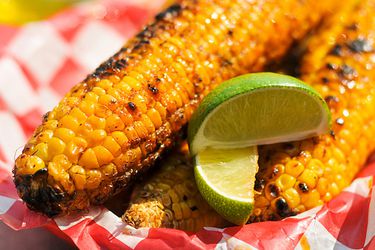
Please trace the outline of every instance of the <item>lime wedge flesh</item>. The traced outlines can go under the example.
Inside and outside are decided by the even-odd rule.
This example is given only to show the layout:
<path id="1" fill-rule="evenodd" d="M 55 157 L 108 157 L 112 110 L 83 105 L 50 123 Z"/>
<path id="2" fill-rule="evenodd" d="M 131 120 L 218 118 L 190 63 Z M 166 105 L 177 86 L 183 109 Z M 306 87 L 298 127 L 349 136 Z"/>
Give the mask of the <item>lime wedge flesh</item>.
<path id="1" fill-rule="evenodd" d="M 207 202 L 220 214 L 229 221 L 238 225 L 242 225 L 246 223 L 251 213 L 254 202 L 254 195 L 253 191 L 255 179 L 255 175 L 258 170 L 258 162 L 257 146 L 237 149 L 218 149 L 208 148 L 196 155 L 195 176 L 197 185 L 200 192 Z"/>
<path id="2" fill-rule="evenodd" d="M 324 100 L 314 89 L 295 78 L 289 76 L 272 73 L 257 73 L 239 76 L 223 83 L 209 94 L 202 102 L 193 116 L 189 124 L 188 137 L 192 154 L 194 155 L 208 147 L 221 148 L 232 148 L 299 140 L 328 132 L 330 125 L 330 113 L 327 105 Z"/>

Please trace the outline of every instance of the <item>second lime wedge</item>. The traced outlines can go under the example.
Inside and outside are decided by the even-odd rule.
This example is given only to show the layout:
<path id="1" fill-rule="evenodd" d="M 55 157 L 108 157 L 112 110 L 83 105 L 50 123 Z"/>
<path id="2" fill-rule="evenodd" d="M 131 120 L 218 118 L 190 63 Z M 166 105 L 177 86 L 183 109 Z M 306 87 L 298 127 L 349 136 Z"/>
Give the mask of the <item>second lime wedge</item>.
<path id="1" fill-rule="evenodd" d="M 273 143 L 298 140 L 329 132 L 330 113 L 327 105 L 322 97 L 311 87 L 299 80 L 289 76 L 272 73 L 256 73 L 239 76 L 223 83 L 209 94 L 202 102 L 193 116 L 189 124 L 188 137 L 192 154 L 194 155 L 208 147 L 221 148 L 234 148 Z"/>

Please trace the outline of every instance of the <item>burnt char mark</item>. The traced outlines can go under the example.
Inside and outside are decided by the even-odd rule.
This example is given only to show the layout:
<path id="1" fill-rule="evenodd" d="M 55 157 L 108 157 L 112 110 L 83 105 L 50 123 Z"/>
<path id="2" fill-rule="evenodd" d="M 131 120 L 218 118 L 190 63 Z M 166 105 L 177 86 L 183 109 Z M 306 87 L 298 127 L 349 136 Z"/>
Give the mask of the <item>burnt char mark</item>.
<path id="1" fill-rule="evenodd" d="M 345 78 L 352 78 L 358 76 L 358 74 L 355 69 L 350 66 L 346 64 L 343 64 L 340 68 L 339 75 Z"/>
<path id="2" fill-rule="evenodd" d="M 150 84 L 148 84 L 148 88 L 152 93 L 153 94 L 155 95 L 158 94 L 159 91 L 158 88 Z"/>
<path id="3" fill-rule="evenodd" d="M 164 11 L 156 15 L 155 19 L 158 20 L 164 20 L 169 19 L 176 16 L 180 14 L 183 9 L 181 5 L 179 4 L 174 4 L 172 5 Z"/>
<path id="4" fill-rule="evenodd" d="M 342 46 L 340 44 L 336 44 L 332 49 L 330 52 L 331 55 L 340 56 L 342 56 Z"/>
<path id="5" fill-rule="evenodd" d="M 15 184 L 18 192 L 20 196 L 26 203 L 29 208 L 36 211 L 41 212 L 45 214 L 49 217 L 53 217 L 63 212 L 60 203 L 64 201 L 65 196 L 63 192 L 50 186 L 47 182 L 48 172 L 46 168 L 37 171 L 34 175 L 16 175 L 14 179 Z"/>
<path id="6" fill-rule="evenodd" d="M 94 72 L 85 79 L 96 78 L 101 78 L 107 76 L 109 76 L 124 69 L 127 65 L 127 59 L 122 59 L 116 60 L 113 56 L 106 61 L 101 64 Z"/>
<path id="7" fill-rule="evenodd" d="M 134 111 L 135 109 L 136 111 L 136 105 L 132 102 L 128 102 L 128 106 L 130 109 Z"/>
<path id="8" fill-rule="evenodd" d="M 372 46 L 368 40 L 363 38 L 358 38 L 360 39 L 356 39 L 348 43 L 347 45 L 350 50 L 355 53 L 362 53 L 371 52 L 373 51 L 373 47 Z"/>
<path id="9" fill-rule="evenodd" d="M 145 39 L 140 39 L 142 40 L 138 40 L 135 44 L 133 48 L 133 51 L 143 49 L 141 48 L 145 48 L 144 45 L 146 45 L 150 44 L 150 41 Z"/>
<path id="10" fill-rule="evenodd" d="M 276 200 L 275 204 L 277 212 L 281 217 L 286 217 L 290 215 L 291 213 L 291 211 L 285 199 L 280 197 Z"/>
<path id="11" fill-rule="evenodd" d="M 305 193 L 309 192 L 309 189 L 306 183 L 302 182 L 298 184 L 298 188 L 300 189 L 302 193 Z"/>

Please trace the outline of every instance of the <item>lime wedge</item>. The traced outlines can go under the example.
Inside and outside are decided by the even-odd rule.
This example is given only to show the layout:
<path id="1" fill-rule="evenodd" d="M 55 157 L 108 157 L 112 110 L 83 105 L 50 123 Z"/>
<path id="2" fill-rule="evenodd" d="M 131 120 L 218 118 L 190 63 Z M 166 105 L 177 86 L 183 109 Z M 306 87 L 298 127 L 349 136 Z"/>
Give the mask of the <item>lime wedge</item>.
<path id="1" fill-rule="evenodd" d="M 299 140 L 328 132 L 330 125 L 330 113 L 327 105 L 322 97 L 311 87 L 299 80 L 289 76 L 272 73 L 255 73 L 240 76 L 224 82 L 206 97 L 193 115 L 188 127 L 188 137 L 191 153 L 194 155 L 208 147 L 219 148 L 231 148 L 246 147 L 254 145 L 269 144 L 280 142 Z"/>
<path id="2" fill-rule="evenodd" d="M 258 170 L 257 160 L 258 162 L 257 146 L 237 149 L 215 149 L 209 148 L 201 152 L 196 156 L 195 177 L 198 188 L 202 195 L 213 208 L 227 220 L 238 225 L 244 225 L 248 220 L 253 207 L 254 199 L 253 189 L 255 180 L 255 175 Z"/>
<path id="3" fill-rule="evenodd" d="M 329 109 L 323 98 L 312 88 L 295 78 L 289 76 L 272 73 L 257 73 L 240 76 L 223 83 L 206 97 L 193 115 L 188 128 L 188 139 L 191 153 L 195 156 L 195 176 L 198 188 L 202 195 L 215 210 L 229 221 L 239 225 L 246 223 L 251 213 L 254 203 L 254 191 L 255 175 L 258 170 L 258 154 L 256 145 L 298 140 L 328 132 L 331 119 Z"/>

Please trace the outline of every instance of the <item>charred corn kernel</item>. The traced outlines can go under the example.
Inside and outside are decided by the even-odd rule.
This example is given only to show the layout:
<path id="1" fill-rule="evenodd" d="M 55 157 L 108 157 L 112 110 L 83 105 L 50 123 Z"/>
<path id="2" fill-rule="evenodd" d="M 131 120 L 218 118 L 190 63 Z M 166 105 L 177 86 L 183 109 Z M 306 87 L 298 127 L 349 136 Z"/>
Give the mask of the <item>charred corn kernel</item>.
<path id="1" fill-rule="evenodd" d="M 72 130 L 65 128 L 59 128 L 55 130 L 54 135 L 56 137 L 60 139 L 64 142 L 67 143 L 71 141 L 74 138 L 75 134 Z"/>
<path id="2" fill-rule="evenodd" d="M 94 150 L 90 148 L 88 148 L 82 155 L 79 160 L 79 165 L 84 167 L 88 169 L 99 168 L 99 164 Z"/>
<path id="3" fill-rule="evenodd" d="M 82 190 L 85 188 L 86 182 L 86 176 L 85 169 L 82 167 L 78 165 L 74 165 L 69 169 L 69 173 L 72 178 L 75 185 L 75 188 L 78 190 Z"/>
<path id="4" fill-rule="evenodd" d="M 96 158 L 99 164 L 99 166 L 110 163 L 113 159 L 114 158 L 112 154 L 111 154 L 109 150 L 102 146 L 97 146 L 92 149 L 94 152 L 96 156 Z"/>
<path id="5" fill-rule="evenodd" d="M 157 17 L 154 24 L 148 26 L 111 58 L 99 66 L 97 70 L 73 88 L 46 117 L 43 123 L 30 140 L 24 154 L 30 155 L 32 148 L 43 142 L 47 143 L 48 149 L 47 166 L 54 156 L 67 152 L 67 156 L 73 165 L 85 167 L 87 180 L 86 186 L 79 194 L 73 195 L 60 189 L 67 189 L 71 192 L 69 177 L 59 180 L 46 173 L 37 179 L 44 185 L 35 185 L 35 179 L 18 175 L 26 165 L 15 165 L 15 182 L 21 197 L 27 202 L 29 207 L 46 213 L 51 216 L 76 210 L 86 209 L 89 204 L 99 204 L 127 186 L 137 173 L 149 166 L 167 149 L 173 145 L 173 140 L 186 124 L 202 98 L 223 81 L 246 72 L 263 70 L 264 65 L 281 58 L 294 42 L 301 39 L 341 2 L 337 0 L 316 3 L 314 0 L 300 1 L 288 0 L 284 1 L 250 2 L 245 0 L 225 1 L 197 1 L 183 0 Z M 119 172 L 118 176 L 105 179 L 98 162 L 104 154 L 94 156 L 93 147 L 102 146 L 103 140 L 97 140 L 93 134 L 97 130 L 105 130 L 106 136 L 111 136 L 114 131 L 124 133 L 129 143 L 114 138 L 121 147 L 121 154 L 112 160 Z M 56 127 L 68 129 L 86 141 L 87 145 L 82 153 L 79 144 L 70 142 L 57 143 L 58 138 L 55 134 Z M 42 141 L 36 137 L 45 130 L 53 130 L 52 138 Z M 102 120 L 91 117 L 103 118 L 105 122 L 104 129 Z M 213 12 L 221 18 L 212 18 Z M 91 175 L 95 181 L 90 182 Z M 103 163 L 108 161 L 105 156 Z"/>

